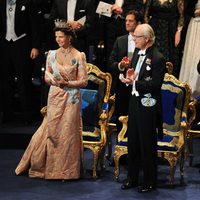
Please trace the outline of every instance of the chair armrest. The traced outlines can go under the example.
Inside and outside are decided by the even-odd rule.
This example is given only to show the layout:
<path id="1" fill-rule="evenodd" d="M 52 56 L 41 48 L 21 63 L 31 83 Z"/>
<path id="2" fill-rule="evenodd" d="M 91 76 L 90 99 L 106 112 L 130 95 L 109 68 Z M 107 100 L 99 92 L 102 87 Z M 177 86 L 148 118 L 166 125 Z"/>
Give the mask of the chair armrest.
<path id="1" fill-rule="evenodd" d="M 188 120 L 188 129 L 190 129 L 194 120 L 195 120 L 196 116 L 196 107 L 197 103 L 198 103 L 196 99 L 192 100 L 189 104 L 189 108 L 190 116 Z"/>
<path id="2" fill-rule="evenodd" d="M 113 115 L 115 108 L 115 96 L 117 95 L 113 94 L 115 95 L 110 96 L 108 102 L 109 102 L 109 106 L 108 119 L 108 123 Z"/>
<path id="3" fill-rule="evenodd" d="M 125 139 L 125 135 L 127 130 L 128 120 L 128 116 L 120 116 L 119 119 L 120 122 L 122 122 L 122 128 L 118 135 L 118 141 L 121 141 Z"/>

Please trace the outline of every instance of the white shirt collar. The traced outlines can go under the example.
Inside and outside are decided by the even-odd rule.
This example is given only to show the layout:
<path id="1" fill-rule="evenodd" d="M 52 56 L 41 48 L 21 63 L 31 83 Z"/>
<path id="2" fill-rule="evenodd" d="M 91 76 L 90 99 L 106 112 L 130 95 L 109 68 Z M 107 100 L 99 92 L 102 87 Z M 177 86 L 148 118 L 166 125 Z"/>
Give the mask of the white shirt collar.
<path id="1" fill-rule="evenodd" d="M 146 53 L 146 49 L 144 50 L 139 50 L 138 55 L 145 55 Z"/>

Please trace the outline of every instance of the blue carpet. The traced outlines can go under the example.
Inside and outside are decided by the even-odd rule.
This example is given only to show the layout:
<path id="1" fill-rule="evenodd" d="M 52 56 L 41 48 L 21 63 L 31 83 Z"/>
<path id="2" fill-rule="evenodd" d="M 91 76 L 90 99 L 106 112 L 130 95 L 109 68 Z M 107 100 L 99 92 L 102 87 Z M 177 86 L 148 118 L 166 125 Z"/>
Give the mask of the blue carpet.
<path id="1" fill-rule="evenodd" d="M 195 155 L 193 168 L 188 166 L 188 158 L 185 163 L 185 173 L 184 180 L 180 180 L 179 166 L 177 166 L 175 177 L 175 186 L 170 188 L 168 184 L 169 172 L 169 167 L 164 164 L 158 166 L 158 188 L 153 192 L 145 194 L 141 194 L 137 192 L 137 189 L 131 189 L 127 191 L 124 191 L 120 189 L 122 181 L 126 178 L 126 165 L 121 165 L 120 182 L 116 182 L 114 178 L 114 168 L 109 166 L 106 162 L 107 169 L 100 173 L 100 177 L 96 180 L 91 179 L 91 155 L 90 151 L 85 151 L 85 164 L 86 172 L 82 179 L 74 181 L 64 181 L 66 182 L 52 180 L 34 179 L 28 178 L 26 175 L 22 176 L 16 176 L 14 173 L 15 168 L 22 156 L 24 150 L 17 148 L 0 148 L 0 200 L 63 200 L 67 199 L 72 200 L 86 199 L 93 200 L 130 200 L 138 199 L 140 200 L 147 199 L 151 200 L 160 199 L 175 199 L 179 200 L 192 199 L 200 199 L 200 175 L 199 171 L 200 157 L 200 139 L 195 139 L 194 144 Z M 0 139 L 1 141 L 1 134 Z"/>

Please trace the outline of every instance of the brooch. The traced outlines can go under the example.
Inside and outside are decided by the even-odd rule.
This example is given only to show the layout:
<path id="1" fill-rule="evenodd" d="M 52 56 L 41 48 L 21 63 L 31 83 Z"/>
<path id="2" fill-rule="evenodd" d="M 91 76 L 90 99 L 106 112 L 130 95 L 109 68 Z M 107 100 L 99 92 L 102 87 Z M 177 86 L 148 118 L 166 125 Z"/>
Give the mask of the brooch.
<path id="1" fill-rule="evenodd" d="M 78 60 L 74 58 L 74 59 L 71 60 L 71 65 L 73 66 L 77 66 L 78 68 L 79 64 Z"/>
<path id="2" fill-rule="evenodd" d="M 146 64 L 149 65 L 151 64 L 151 59 L 147 58 L 146 60 Z"/>
<path id="3" fill-rule="evenodd" d="M 151 107 L 155 105 L 156 103 L 156 99 L 152 98 L 150 93 L 144 95 L 145 97 L 141 99 L 141 102 L 144 107 Z"/>
<path id="4" fill-rule="evenodd" d="M 151 67 L 148 65 L 147 64 L 146 70 L 149 71 L 151 70 Z"/>

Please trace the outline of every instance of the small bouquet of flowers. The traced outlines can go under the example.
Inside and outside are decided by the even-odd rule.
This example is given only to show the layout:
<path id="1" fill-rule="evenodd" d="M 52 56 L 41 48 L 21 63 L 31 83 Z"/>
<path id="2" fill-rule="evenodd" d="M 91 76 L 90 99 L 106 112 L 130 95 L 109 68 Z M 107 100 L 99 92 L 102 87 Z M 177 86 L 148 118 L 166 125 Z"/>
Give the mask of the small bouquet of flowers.
<path id="1" fill-rule="evenodd" d="M 131 63 L 130 62 L 130 61 L 129 57 L 123 57 L 121 61 L 121 62 L 125 62 L 127 64 Z"/>
<path id="2" fill-rule="evenodd" d="M 131 59 L 130 61 L 129 57 L 123 57 L 120 63 L 120 67 L 123 68 L 129 68 L 130 67 Z"/>

